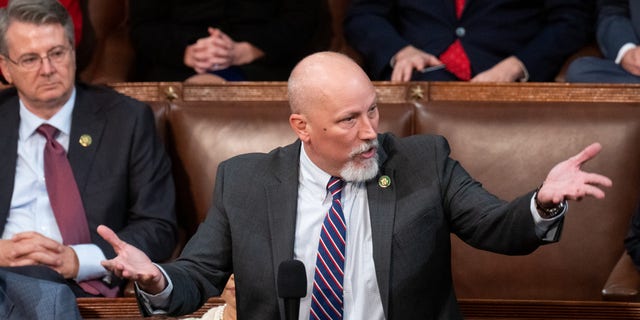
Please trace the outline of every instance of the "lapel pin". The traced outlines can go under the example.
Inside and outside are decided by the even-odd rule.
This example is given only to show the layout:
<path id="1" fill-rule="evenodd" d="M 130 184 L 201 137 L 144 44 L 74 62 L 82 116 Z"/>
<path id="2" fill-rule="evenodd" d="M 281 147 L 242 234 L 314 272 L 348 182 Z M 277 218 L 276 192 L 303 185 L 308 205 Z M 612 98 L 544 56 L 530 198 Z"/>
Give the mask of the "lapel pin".
<path id="1" fill-rule="evenodd" d="M 92 138 L 91 136 L 87 134 L 82 134 L 79 140 L 80 145 L 84 147 L 87 147 L 91 145 L 92 143 Z"/>
<path id="2" fill-rule="evenodd" d="M 382 188 L 386 188 L 390 186 L 391 184 L 391 180 L 389 176 L 385 175 L 384 175 L 380 177 L 378 181 L 378 185 Z"/>

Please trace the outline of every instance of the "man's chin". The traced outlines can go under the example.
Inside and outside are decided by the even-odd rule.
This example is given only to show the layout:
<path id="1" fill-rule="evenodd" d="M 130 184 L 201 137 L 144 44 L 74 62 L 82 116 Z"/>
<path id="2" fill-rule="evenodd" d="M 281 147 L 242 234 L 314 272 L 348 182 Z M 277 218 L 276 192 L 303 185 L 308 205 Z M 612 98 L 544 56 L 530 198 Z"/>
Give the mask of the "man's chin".
<path id="1" fill-rule="evenodd" d="M 352 182 L 365 182 L 374 178 L 377 176 L 379 169 L 377 160 L 377 156 L 373 158 L 362 161 L 356 162 L 354 161 L 350 162 L 342 169 L 341 174 L 342 178 L 347 181 Z"/>

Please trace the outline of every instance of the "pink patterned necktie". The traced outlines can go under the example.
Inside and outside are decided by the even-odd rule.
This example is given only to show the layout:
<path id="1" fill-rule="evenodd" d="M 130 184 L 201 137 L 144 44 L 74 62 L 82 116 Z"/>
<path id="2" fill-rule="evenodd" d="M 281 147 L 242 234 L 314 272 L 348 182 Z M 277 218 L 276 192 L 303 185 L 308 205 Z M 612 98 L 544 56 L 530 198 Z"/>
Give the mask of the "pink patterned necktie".
<path id="1" fill-rule="evenodd" d="M 471 79 L 471 71 L 470 62 L 466 53 L 459 39 L 457 39 L 439 56 L 440 60 L 444 63 L 447 70 L 452 73 L 461 80 L 467 81 Z M 455 0 L 456 17 L 460 20 L 465 4 L 465 0 Z"/>
<path id="2" fill-rule="evenodd" d="M 310 315 L 310 320 L 319 319 L 334 320 L 343 319 L 343 285 L 346 238 L 346 228 L 344 216 L 341 203 L 341 194 L 345 180 L 335 177 L 331 177 L 327 187 L 332 196 L 332 206 L 325 217 L 321 231 L 317 254 Z"/>
<path id="3" fill-rule="evenodd" d="M 43 124 L 35 130 L 46 138 L 46 142 L 44 150 L 44 167 L 45 181 L 50 203 L 65 245 L 84 244 L 91 242 L 88 224 L 79 191 L 64 149 L 55 139 L 58 129 L 48 124 Z M 100 281 L 90 280 L 78 284 L 87 292 L 96 295 L 101 294 L 108 297 L 113 297 L 117 295 L 118 288 L 110 288 Z"/>

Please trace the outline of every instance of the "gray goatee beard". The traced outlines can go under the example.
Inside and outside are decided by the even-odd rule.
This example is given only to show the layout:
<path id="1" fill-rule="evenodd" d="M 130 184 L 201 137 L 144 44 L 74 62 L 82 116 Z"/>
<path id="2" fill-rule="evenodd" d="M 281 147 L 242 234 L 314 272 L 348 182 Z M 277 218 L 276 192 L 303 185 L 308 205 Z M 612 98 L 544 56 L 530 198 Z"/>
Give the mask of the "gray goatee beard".
<path id="1" fill-rule="evenodd" d="M 378 154 L 376 153 L 372 158 L 359 162 L 352 160 L 346 163 L 340 172 L 341 176 L 345 181 L 352 182 L 363 182 L 375 178 L 379 170 L 378 159 Z M 378 146 L 378 140 L 371 140 L 371 141 L 364 143 L 358 147 L 354 148 L 350 154 L 351 157 L 353 157 L 375 147 L 376 149 Z"/>

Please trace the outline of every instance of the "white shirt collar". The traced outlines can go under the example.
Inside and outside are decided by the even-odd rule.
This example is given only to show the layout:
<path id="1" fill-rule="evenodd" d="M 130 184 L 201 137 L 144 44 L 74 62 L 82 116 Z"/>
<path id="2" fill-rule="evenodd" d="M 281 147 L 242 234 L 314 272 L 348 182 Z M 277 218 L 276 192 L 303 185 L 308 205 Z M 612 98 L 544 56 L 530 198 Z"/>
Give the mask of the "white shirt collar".
<path id="1" fill-rule="evenodd" d="M 63 106 L 54 116 L 47 120 L 40 118 L 27 109 L 22 100 L 19 101 L 20 109 L 20 118 L 19 139 L 24 140 L 34 134 L 36 129 L 41 125 L 45 123 L 52 125 L 59 130 L 61 134 L 70 135 L 72 117 L 72 113 L 74 108 L 76 93 L 75 87 L 74 87 L 70 96 Z"/>

